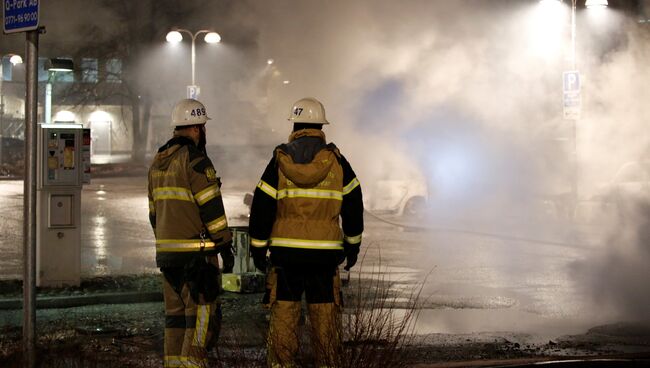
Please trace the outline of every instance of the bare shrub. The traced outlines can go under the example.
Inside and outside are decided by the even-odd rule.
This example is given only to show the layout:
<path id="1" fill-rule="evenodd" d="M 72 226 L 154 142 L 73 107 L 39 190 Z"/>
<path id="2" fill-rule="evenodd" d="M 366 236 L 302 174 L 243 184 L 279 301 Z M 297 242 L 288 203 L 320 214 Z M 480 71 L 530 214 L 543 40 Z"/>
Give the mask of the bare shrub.
<path id="1" fill-rule="evenodd" d="M 407 348 L 412 342 L 415 325 L 420 312 L 419 303 L 424 282 L 406 286 L 406 289 L 396 293 L 394 287 L 399 283 L 391 280 L 391 274 L 380 264 L 372 267 L 372 271 L 369 278 L 362 278 L 361 272 L 357 277 L 353 294 L 348 297 L 348 306 L 344 311 L 342 324 L 343 348 L 337 366 L 343 368 L 353 367 L 362 368 L 385 367 L 399 367 L 407 365 Z"/>

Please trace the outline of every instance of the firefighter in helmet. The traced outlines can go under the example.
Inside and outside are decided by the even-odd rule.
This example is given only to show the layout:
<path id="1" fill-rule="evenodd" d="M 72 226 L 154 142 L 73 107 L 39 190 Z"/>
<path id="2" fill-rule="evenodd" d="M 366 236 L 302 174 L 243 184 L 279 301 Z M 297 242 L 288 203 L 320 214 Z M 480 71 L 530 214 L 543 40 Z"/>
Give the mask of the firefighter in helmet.
<path id="1" fill-rule="evenodd" d="M 340 314 L 341 295 L 338 265 L 347 260 L 344 269 L 349 270 L 357 261 L 363 229 L 363 209 L 361 186 L 351 166 L 333 143 L 327 144 L 322 126 L 330 123 L 326 120 L 324 106 L 315 98 L 303 98 L 293 105 L 288 120 L 294 123 L 288 143 L 277 146 L 255 190 L 250 217 L 251 254 L 257 268 L 266 272 L 268 266 L 267 285 L 264 302 L 271 310 L 268 338 L 268 362 L 271 367 L 295 366 L 294 358 L 298 348 L 299 337 L 297 333 L 303 291 L 307 302 L 315 360 L 318 367 L 338 366 L 341 326 Z M 270 265 L 267 264 L 267 251 L 270 251 Z"/>
<path id="2" fill-rule="evenodd" d="M 220 190 L 221 183 L 212 163 L 205 153 L 206 140 L 205 125 L 209 118 L 202 103 L 192 99 L 183 99 L 175 105 L 172 114 L 173 137 L 159 149 L 151 165 L 148 176 L 149 218 L 156 237 L 156 262 L 163 275 L 165 314 L 164 367 L 203 367 L 207 365 L 207 349 L 217 340 L 221 319 L 221 308 L 217 297 L 221 290 L 218 255 L 222 256 L 224 272 L 232 272 L 234 261 L 231 248 L 232 236 L 228 227 Z"/>

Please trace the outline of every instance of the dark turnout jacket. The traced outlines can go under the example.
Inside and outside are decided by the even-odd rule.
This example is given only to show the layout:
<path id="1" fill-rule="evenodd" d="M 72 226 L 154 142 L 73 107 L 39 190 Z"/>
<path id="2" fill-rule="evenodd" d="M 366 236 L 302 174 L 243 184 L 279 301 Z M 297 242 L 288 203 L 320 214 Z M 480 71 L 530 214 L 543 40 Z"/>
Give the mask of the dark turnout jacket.
<path id="1" fill-rule="evenodd" d="M 294 132 L 287 143 L 277 147 L 255 190 L 250 216 L 249 231 L 251 238 L 251 252 L 265 254 L 270 247 L 271 263 L 276 266 L 317 264 L 336 266 L 342 258 L 344 247 L 360 247 L 363 228 L 363 207 L 360 183 L 350 165 L 334 144 L 326 144 L 324 132 L 317 129 L 305 129 Z"/>
<path id="2" fill-rule="evenodd" d="M 156 237 L 156 261 L 158 267 L 182 267 L 195 255 L 214 255 L 230 243 L 231 237 L 226 218 L 220 190 L 221 184 L 211 161 L 204 153 L 200 151 L 191 139 L 184 137 L 174 137 L 159 149 L 151 165 L 148 176 L 149 218 Z"/>

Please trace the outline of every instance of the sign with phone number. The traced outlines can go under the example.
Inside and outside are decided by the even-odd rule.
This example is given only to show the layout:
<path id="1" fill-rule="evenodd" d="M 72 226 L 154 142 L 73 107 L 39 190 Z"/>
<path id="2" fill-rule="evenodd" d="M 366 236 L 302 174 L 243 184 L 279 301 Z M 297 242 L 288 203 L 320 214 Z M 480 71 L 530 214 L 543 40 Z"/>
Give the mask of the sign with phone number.
<path id="1" fill-rule="evenodd" d="M 38 29 L 39 23 L 39 0 L 3 0 L 3 7 L 4 33 L 14 33 Z"/>

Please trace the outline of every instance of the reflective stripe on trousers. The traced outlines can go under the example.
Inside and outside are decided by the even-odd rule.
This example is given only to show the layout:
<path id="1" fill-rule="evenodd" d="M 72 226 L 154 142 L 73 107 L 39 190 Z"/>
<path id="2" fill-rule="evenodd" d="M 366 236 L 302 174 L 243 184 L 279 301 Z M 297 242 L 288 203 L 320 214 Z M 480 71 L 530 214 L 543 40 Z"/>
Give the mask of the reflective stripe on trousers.
<path id="1" fill-rule="evenodd" d="M 190 295 L 188 284 L 183 283 L 179 293 L 175 290 L 173 285 L 164 277 L 163 287 L 165 310 L 164 363 L 165 367 L 207 367 L 207 349 L 218 339 L 221 319 L 221 313 L 219 300 L 206 304 L 196 304 Z M 199 300 L 203 301 L 202 297 L 199 293 Z"/>

